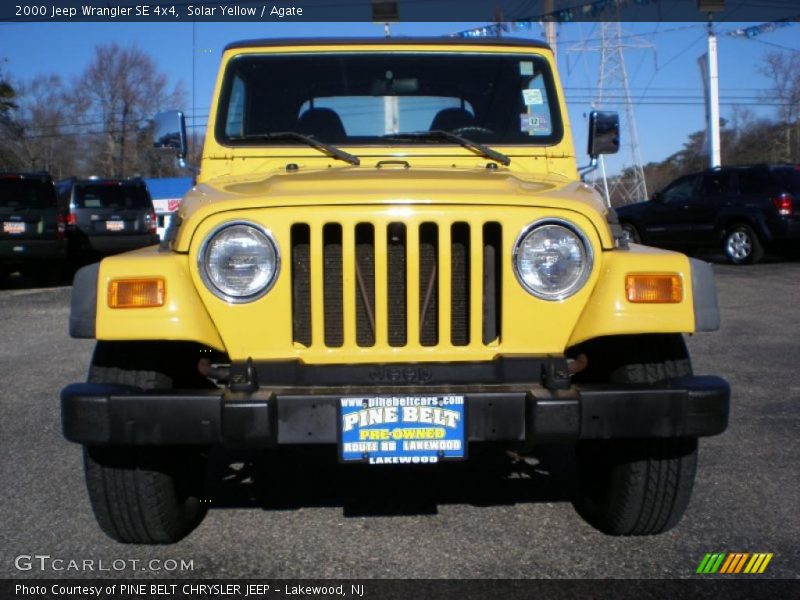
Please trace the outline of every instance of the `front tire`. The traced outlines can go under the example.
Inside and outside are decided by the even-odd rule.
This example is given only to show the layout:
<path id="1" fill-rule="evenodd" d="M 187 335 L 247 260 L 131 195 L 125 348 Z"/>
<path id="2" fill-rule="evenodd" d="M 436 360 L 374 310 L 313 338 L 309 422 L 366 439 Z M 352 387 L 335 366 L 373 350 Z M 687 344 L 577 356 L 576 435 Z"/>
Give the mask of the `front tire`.
<path id="1" fill-rule="evenodd" d="M 200 502 L 199 493 L 205 474 L 205 462 L 199 453 L 178 449 L 123 447 L 115 446 L 109 447 L 85 446 L 84 451 L 84 463 L 87 487 L 92 507 L 99 526 L 111 538 L 122 543 L 149 544 L 162 544 L 173 543 L 183 538 L 199 524 L 206 512 L 205 506 Z"/>
<path id="2" fill-rule="evenodd" d="M 183 538 L 201 522 L 206 512 L 206 507 L 201 501 L 207 461 L 203 449 L 190 447 L 84 446 L 84 466 L 88 494 L 98 525 L 110 538 L 122 543 L 151 544 L 173 543 Z M 98 342 L 89 373 L 89 382 L 131 385 L 144 390 L 169 389 L 180 379 L 176 374 L 164 372 L 164 365 L 181 365 L 183 353 L 168 355 L 156 345 L 144 343 Z"/>
<path id="3" fill-rule="evenodd" d="M 574 503 L 579 513 L 592 526 L 609 535 L 648 535 L 662 533 L 674 527 L 682 517 L 691 497 L 697 462 L 697 438 L 676 438 L 672 439 L 635 439 L 582 441 L 575 447 L 580 489 Z M 591 365 L 593 355 L 599 360 L 592 373 L 594 382 L 643 384 L 691 374 L 691 367 L 684 342 L 679 334 L 622 336 L 589 342 L 581 351 L 586 352 Z"/>
<path id="4" fill-rule="evenodd" d="M 726 256 L 731 263 L 739 265 L 744 264 L 755 264 L 760 261 L 764 254 L 763 246 L 754 230 L 749 225 L 743 224 L 738 224 L 733 226 L 726 232 L 723 244 L 723 250 Z"/>

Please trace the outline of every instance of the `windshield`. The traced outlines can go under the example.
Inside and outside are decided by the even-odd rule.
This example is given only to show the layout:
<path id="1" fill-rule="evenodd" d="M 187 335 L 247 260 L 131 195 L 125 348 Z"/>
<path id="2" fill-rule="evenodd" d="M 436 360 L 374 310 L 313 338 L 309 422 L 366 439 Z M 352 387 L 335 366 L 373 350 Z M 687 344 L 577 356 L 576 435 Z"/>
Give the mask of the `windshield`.
<path id="1" fill-rule="evenodd" d="M 54 186 L 51 182 L 40 179 L 24 179 L 17 177 L 0 177 L 0 207 L 16 209 L 34 209 L 51 208 L 56 206 L 56 198 Z"/>
<path id="2" fill-rule="evenodd" d="M 257 136 L 277 132 L 295 131 L 329 143 L 363 145 L 388 143 L 387 136 L 413 132 L 445 130 L 482 143 L 551 145 L 560 141 L 563 132 L 553 80 L 546 59 L 530 54 L 506 54 L 371 52 L 264 55 L 242 55 L 232 60 L 226 70 L 215 134 L 219 142 L 228 145 L 292 144 L 293 140 L 266 140 Z M 413 140 L 404 139 L 402 143 L 453 144 L 440 136 Z"/>
<path id="3" fill-rule="evenodd" d="M 151 208 L 152 203 L 143 186 L 139 185 L 108 183 L 98 183 L 96 184 L 82 184 L 76 185 L 74 197 L 74 207 L 79 208 L 137 209 L 147 209 Z"/>

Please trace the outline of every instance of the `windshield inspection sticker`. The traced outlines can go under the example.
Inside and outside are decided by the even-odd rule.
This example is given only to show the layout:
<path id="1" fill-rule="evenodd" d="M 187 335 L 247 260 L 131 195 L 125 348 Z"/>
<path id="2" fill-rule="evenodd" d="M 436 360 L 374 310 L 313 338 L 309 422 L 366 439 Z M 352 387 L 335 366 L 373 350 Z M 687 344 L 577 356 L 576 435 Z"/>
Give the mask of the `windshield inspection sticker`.
<path id="1" fill-rule="evenodd" d="M 533 61 L 520 61 L 519 65 L 520 71 L 520 75 L 529 76 L 533 75 Z"/>
<path id="2" fill-rule="evenodd" d="M 547 117 L 531 115 L 524 113 L 520 115 L 521 122 L 520 126 L 522 132 L 536 133 L 545 132 L 549 132 L 549 123 Z"/>
<path id="3" fill-rule="evenodd" d="M 526 106 L 535 105 L 540 105 L 544 103 L 541 89 L 525 89 L 522 91 L 524 103 Z"/>

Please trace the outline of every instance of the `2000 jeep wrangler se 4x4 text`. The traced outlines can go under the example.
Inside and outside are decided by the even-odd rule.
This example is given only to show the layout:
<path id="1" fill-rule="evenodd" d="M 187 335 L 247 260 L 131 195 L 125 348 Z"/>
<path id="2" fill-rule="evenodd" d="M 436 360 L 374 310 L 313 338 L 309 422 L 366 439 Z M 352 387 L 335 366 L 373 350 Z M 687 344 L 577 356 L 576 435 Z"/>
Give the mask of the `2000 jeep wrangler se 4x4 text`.
<path id="1" fill-rule="evenodd" d="M 711 266 L 680 254 L 626 243 L 612 210 L 579 177 L 566 108 L 551 50 L 544 44 L 513 40 L 389 39 L 381 40 L 265 40 L 230 44 L 223 54 L 196 187 L 186 196 L 164 244 L 105 259 L 77 272 L 69 328 L 73 337 L 98 339 L 87 382 L 68 385 L 61 394 L 64 434 L 84 447 L 89 496 L 100 527 L 121 542 L 166 543 L 180 539 L 199 523 L 207 505 L 200 502 L 208 449 L 216 445 L 270 449 L 282 445 L 328 444 L 343 463 L 367 463 L 377 469 L 468 459 L 468 446 L 488 442 L 519 449 L 547 443 L 575 443 L 580 490 L 576 505 L 590 523 L 609 534 L 652 534 L 667 530 L 679 520 L 689 500 L 695 474 L 698 438 L 723 432 L 728 420 L 729 388 L 719 377 L 693 375 L 682 334 L 717 329 L 719 319 Z M 593 112 L 590 120 L 589 155 L 616 151 L 619 143 L 616 114 Z M 156 117 L 157 145 L 186 153 L 183 115 L 172 111 Z"/>

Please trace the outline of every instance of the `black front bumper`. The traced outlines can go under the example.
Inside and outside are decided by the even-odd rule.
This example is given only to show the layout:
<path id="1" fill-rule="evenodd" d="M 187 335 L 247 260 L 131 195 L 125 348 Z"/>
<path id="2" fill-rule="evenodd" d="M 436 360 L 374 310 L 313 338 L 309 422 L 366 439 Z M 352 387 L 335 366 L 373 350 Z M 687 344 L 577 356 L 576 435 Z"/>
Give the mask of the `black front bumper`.
<path id="1" fill-rule="evenodd" d="M 287 444 L 314 444 L 337 443 L 338 399 L 349 396 L 431 395 L 438 393 L 456 393 L 465 395 L 468 441 L 491 441 L 524 444 L 571 442 L 580 439 L 654 438 L 713 436 L 725 430 L 728 420 L 730 391 L 726 380 L 711 376 L 686 376 L 647 386 L 577 386 L 564 390 L 549 390 L 540 385 L 478 386 L 441 387 L 371 387 L 366 389 L 309 387 L 265 389 L 250 393 L 176 391 L 172 393 L 145 392 L 130 386 L 98 384 L 72 384 L 61 391 L 62 427 L 67 440 L 83 444 L 156 445 L 214 445 L 264 447 Z"/>

